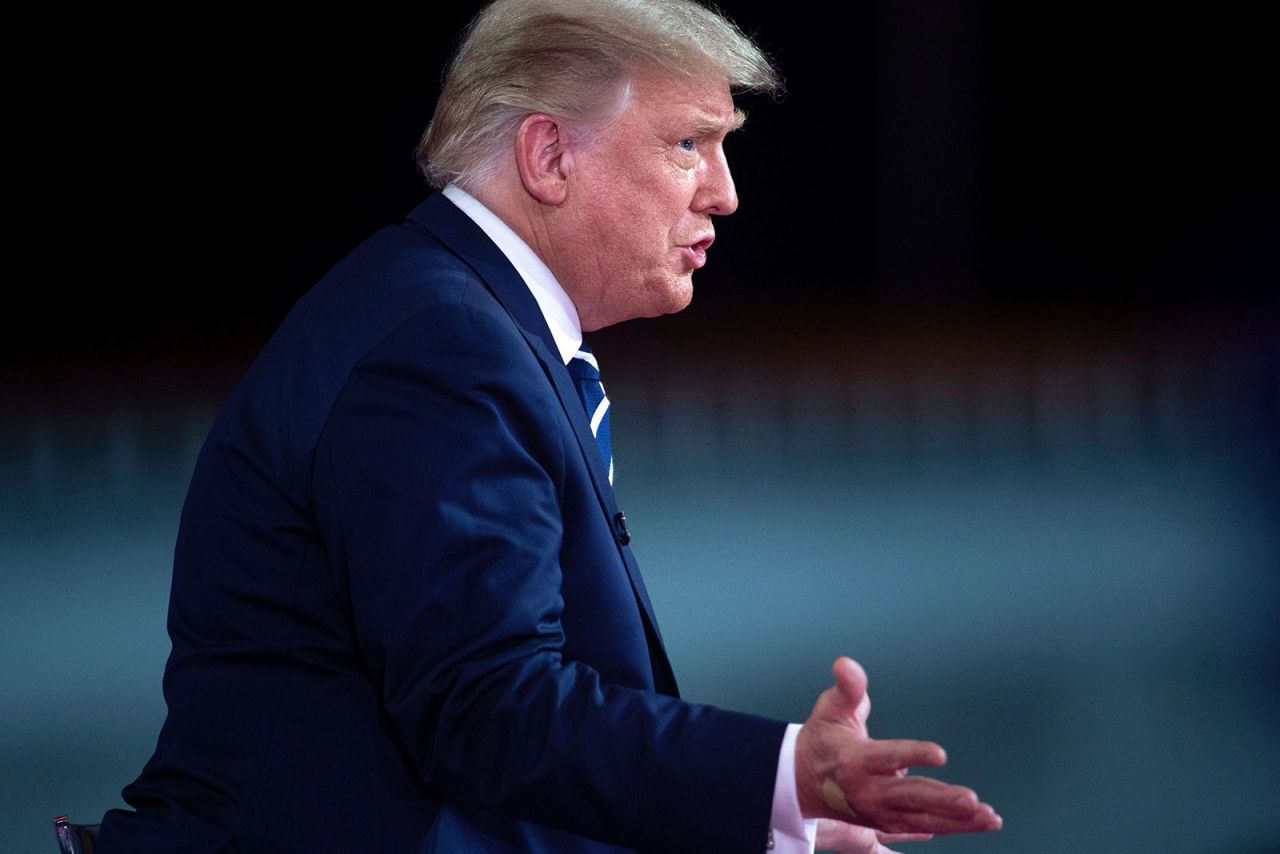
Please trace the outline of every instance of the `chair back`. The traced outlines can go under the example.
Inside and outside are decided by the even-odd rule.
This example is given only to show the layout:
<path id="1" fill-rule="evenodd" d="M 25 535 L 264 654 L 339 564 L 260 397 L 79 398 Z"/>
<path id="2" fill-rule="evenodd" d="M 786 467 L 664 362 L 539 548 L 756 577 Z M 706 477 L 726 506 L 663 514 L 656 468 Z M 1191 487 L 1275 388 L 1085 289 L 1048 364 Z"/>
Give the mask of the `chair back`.
<path id="1" fill-rule="evenodd" d="M 66 815 L 54 817 L 54 826 L 60 854 L 94 854 L 96 847 L 97 837 L 99 828 L 99 824 L 78 824 L 70 823 Z"/>

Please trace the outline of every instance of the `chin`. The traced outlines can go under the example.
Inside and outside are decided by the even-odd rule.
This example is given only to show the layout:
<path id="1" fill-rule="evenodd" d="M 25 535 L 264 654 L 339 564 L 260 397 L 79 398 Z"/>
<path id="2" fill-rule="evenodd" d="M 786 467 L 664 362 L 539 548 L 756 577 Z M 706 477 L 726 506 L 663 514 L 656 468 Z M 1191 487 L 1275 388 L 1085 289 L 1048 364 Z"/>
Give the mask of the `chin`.
<path id="1" fill-rule="evenodd" d="M 691 304 L 693 295 L 691 288 L 687 293 L 683 294 L 679 300 L 673 302 L 665 313 L 668 314 L 678 313 L 686 308 Z"/>
<path id="2" fill-rule="evenodd" d="M 691 304 L 694 291 L 690 275 L 677 282 L 668 292 L 667 304 L 661 312 L 663 314 L 672 314 L 683 310 Z"/>

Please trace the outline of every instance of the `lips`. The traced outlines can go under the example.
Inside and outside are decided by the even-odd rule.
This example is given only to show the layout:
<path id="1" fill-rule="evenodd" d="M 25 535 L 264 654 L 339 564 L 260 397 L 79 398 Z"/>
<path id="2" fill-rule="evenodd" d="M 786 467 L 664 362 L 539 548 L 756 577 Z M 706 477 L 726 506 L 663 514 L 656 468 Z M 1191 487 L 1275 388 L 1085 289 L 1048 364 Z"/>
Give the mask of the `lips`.
<path id="1" fill-rule="evenodd" d="M 681 248 L 694 269 L 700 268 L 706 264 L 707 250 L 715 240 L 714 235 L 708 235 L 698 240 L 681 246 Z"/>

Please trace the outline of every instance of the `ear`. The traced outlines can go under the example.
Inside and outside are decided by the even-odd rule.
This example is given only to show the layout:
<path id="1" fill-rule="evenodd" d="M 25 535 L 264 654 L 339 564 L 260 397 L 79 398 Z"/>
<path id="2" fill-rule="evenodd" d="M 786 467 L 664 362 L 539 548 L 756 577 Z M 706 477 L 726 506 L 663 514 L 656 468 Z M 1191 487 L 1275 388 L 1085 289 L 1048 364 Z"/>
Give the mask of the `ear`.
<path id="1" fill-rule="evenodd" d="M 547 114 L 535 113 L 525 117 L 517 131 L 515 146 L 516 163 L 523 186 L 527 193 L 542 204 L 557 206 L 564 202 L 567 191 L 567 174 L 570 158 L 568 151 L 568 135 L 559 120 Z"/>

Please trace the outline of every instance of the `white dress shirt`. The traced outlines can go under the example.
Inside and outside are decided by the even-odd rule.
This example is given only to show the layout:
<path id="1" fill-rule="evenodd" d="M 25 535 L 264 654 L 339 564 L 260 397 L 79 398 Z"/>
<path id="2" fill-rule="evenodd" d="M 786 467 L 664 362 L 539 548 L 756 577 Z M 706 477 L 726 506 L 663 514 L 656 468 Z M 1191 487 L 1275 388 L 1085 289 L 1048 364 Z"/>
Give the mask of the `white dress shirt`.
<path id="1" fill-rule="evenodd" d="M 582 343 L 583 338 L 579 316 L 572 301 L 546 265 L 510 227 L 478 200 L 456 185 L 449 184 L 442 193 L 480 227 L 512 264 L 530 290 L 546 321 L 563 362 L 567 365 Z M 768 847 L 772 854 L 814 854 L 816 821 L 802 818 L 797 798 L 794 765 L 795 743 L 800 724 L 790 724 L 785 732 L 780 749 L 775 780 Z"/>

